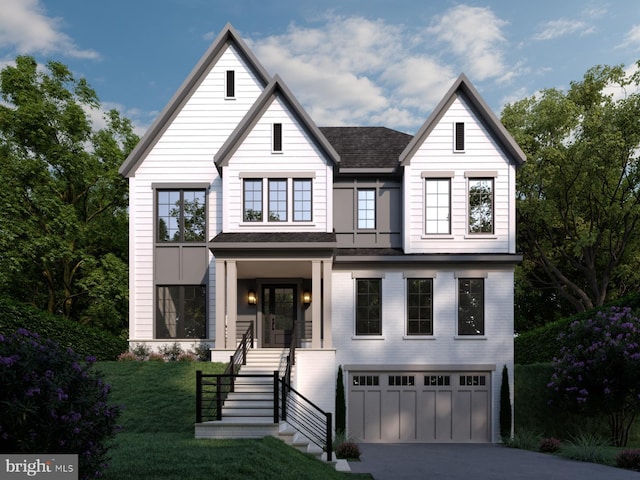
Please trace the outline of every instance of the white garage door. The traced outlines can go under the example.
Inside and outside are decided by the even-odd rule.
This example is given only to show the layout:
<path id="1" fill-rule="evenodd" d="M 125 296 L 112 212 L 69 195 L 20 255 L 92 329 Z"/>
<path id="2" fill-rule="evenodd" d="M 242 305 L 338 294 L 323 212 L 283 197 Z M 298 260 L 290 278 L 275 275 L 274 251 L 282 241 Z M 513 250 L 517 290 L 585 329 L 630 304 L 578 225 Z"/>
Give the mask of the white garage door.
<path id="1" fill-rule="evenodd" d="M 348 422 L 348 432 L 350 436 L 364 442 L 490 442 L 490 405 L 491 401 L 490 372 L 349 372 Z"/>

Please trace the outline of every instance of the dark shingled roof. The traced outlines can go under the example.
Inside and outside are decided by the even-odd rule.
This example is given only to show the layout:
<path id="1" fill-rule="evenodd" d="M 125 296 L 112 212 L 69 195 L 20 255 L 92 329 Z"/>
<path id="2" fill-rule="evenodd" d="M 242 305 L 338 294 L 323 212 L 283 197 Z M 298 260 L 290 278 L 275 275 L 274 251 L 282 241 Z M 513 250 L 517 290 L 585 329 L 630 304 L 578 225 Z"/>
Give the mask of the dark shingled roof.
<path id="1" fill-rule="evenodd" d="M 290 243 L 336 243 L 336 233 L 314 232 L 247 232 L 245 233 L 220 233 L 212 239 L 212 243 L 262 243 L 267 244 Z"/>
<path id="2" fill-rule="evenodd" d="M 340 156 L 340 168 L 397 168 L 399 164 L 399 156 L 412 139 L 411 135 L 384 127 L 320 127 L 320 130 Z"/>

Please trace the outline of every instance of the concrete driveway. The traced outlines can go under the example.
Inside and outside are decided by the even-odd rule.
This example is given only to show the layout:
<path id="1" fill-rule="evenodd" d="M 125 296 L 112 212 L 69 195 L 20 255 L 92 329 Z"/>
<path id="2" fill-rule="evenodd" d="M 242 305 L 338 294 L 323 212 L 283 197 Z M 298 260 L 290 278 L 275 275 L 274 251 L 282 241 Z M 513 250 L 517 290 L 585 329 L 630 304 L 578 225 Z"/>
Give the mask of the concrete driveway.
<path id="1" fill-rule="evenodd" d="M 359 444 L 362 452 L 361 461 L 348 463 L 353 473 L 369 473 L 377 480 L 423 480 L 427 479 L 442 480 L 631 480 L 640 480 L 640 473 L 606 466 L 569 460 L 551 455 L 505 447 L 500 445 L 488 444 Z"/>

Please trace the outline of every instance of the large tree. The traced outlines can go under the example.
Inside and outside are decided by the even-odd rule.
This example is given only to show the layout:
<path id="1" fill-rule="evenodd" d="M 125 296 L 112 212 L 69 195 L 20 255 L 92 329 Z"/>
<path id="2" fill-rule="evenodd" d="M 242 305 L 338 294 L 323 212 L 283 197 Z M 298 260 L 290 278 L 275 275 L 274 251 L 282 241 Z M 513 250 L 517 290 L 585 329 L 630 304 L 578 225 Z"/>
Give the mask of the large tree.
<path id="1" fill-rule="evenodd" d="M 119 166 L 138 141 L 130 122 L 113 110 L 104 115 L 102 129 L 95 126 L 92 117 L 99 118 L 100 106 L 97 96 L 84 79 L 76 79 L 65 65 L 52 61 L 42 69 L 32 57 L 20 56 L 0 73 L 0 90 L 3 100 L 0 104 L 0 177 L 2 184 L 3 211 L 0 220 L 0 292 L 66 317 L 116 330 L 122 323 L 127 309 L 127 183 L 118 173 Z"/>
<path id="2" fill-rule="evenodd" d="M 559 304 L 567 301 L 577 311 L 584 311 L 635 289 L 640 285 L 637 265 L 640 252 L 636 228 L 640 219 L 640 180 L 638 166 L 638 149 L 640 145 L 640 74 L 627 75 L 622 66 L 612 67 L 600 66 L 588 70 L 582 81 L 572 82 L 568 91 L 549 89 L 505 107 L 501 119 L 527 155 L 527 163 L 519 171 L 517 181 L 517 213 L 518 247 L 524 254 L 523 271 L 532 286 L 546 292 L 553 290 Z"/>

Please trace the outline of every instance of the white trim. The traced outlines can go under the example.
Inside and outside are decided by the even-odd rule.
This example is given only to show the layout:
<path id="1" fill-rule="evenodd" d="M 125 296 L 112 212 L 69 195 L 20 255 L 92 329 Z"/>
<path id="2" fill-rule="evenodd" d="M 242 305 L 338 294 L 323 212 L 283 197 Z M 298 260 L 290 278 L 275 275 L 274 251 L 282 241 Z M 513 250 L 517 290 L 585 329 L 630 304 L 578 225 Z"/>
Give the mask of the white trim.
<path id="1" fill-rule="evenodd" d="M 487 178 L 496 178 L 499 176 L 498 171 L 465 171 L 464 173 L 464 177 L 467 178 L 474 178 L 478 179 Z"/>
<path id="2" fill-rule="evenodd" d="M 402 336 L 403 341 L 404 340 L 425 340 L 430 341 L 435 340 L 438 338 L 436 336 L 432 335 L 406 335 L 406 334 Z"/>
<path id="3" fill-rule="evenodd" d="M 385 279 L 385 273 L 380 271 L 374 270 L 359 270 L 351 272 L 351 278 L 354 279 L 372 279 L 370 278 Z"/>
<path id="4" fill-rule="evenodd" d="M 286 178 L 299 179 L 316 178 L 316 171 L 302 171 L 298 172 L 294 171 L 285 171 L 281 172 L 275 171 L 264 171 L 248 172 L 242 171 L 237 175 L 241 179 L 254 179 L 258 178 L 265 179 L 273 178 L 274 179 Z"/>
<path id="5" fill-rule="evenodd" d="M 421 178 L 425 179 L 426 178 L 454 178 L 455 176 L 455 172 L 453 171 L 421 171 Z"/>

